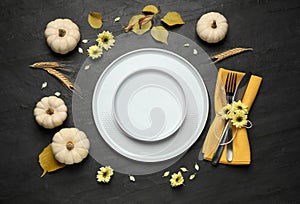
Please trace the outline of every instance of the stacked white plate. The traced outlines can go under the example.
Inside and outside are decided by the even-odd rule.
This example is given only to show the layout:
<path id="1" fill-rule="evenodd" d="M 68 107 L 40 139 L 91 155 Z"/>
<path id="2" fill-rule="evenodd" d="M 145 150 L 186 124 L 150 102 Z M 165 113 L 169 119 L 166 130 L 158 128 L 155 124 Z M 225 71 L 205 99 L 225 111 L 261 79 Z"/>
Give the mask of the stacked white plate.
<path id="1" fill-rule="evenodd" d="M 93 115 L 96 126 L 101 136 L 108 145 L 117 152 L 125 157 L 136 161 L 145 162 L 159 162 L 174 158 L 184 152 L 197 140 L 205 125 L 209 110 L 209 101 L 207 91 L 204 82 L 196 69 L 184 58 L 170 51 L 156 48 L 146 48 L 135 50 L 121 56 L 114 60 L 105 70 L 101 75 L 95 87 L 92 102 Z"/>

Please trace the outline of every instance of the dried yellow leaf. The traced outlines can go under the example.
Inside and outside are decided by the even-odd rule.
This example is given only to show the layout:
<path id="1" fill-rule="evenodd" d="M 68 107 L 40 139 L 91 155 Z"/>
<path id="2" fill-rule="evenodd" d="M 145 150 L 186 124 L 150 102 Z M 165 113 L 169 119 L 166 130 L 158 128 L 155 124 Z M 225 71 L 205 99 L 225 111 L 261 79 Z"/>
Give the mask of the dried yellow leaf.
<path id="1" fill-rule="evenodd" d="M 151 36 L 156 40 L 160 42 L 162 42 L 166 44 L 168 44 L 168 30 L 167 30 L 162 26 L 156 26 L 152 28 L 151 31 Z"/>
<path id="2" fill-rule="evenodd" d="M 148 5 L 144 7 L 142 11 L 142 12 L 155 14 L 159 13 L 159 10 L 156 6 L 152 5 Z"/>
<path id="3" fill-rule="evenodd" d="M 46 148 L 45 147 L 41 153 L 40 152 L 39 158 L 39 162 L 42 169 L 44 170 L 42 175 L 40 176 L 42 177 L 48 172 L 52 172 L 64 167 L 66 165 L 57 161 L 54 156 L 52 152 L 51 145 L 50 143 Z"/>
<path id="4" fill-rule="evenodd" d="M 140 14 L 133 16 L 130 20 L 127 27 L 124 28 L 125 32 L 127 32 L 131 30 L 135 33 L 139 35 L 141 35 L 148 31 L 148 29 L 149 31 L 152 25 L 152 22 L 150 21 L 145 24 L 141 26 L 139 24 L 140 19 L 145 17 L 144 15 Z"/>
<path id="5" fill-rule="evenodd" d="M 88 15 L 88 22 L 91 27 L 96 29 L 101 28 L 103 24 L 102 20 L 102 16 L 101 13 L 95 12 L 90 12 Z"/>
<path id="6" fill-rule="evenodd" d="M 164 173 L 162 177 L 166 177 L 169 176 L 170 172 L 171 171 L 168 171 L 164 172 Z"/>
<path id="7" fill-rule="evenodd" d="M 182 18 L 180 14 L 176 12 L 168 12 L 161 20 L 165 23 L 170 26 L 176 25 L 180 25 L 185 24 L 185 23 Z"/>

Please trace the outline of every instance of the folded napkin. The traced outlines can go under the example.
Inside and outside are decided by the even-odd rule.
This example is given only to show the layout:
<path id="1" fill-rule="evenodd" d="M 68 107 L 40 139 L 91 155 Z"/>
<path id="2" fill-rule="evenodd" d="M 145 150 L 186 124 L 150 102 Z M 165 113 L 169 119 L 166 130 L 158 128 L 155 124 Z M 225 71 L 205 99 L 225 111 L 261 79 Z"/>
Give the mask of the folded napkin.
<path id="1" fill-rule="evenodd" d="M 226 158 L 226 145 L 221 157 L 219 163 L 233 165 L 247 165 L 251 163 L 251 157 L 250 146 L 248 138 L 247 131 L 245 127 L 238 129 L 235 135 L 236 130 L 233 125 L 233 132 L 234 136 L 233 145 L 233 158 L 231 162 L 228 162 Z M 210 128 L 207 135 L 203 145 L 202 151 L 205 160 L 211 161 L 214 153 L 217 147 L 218 142 L 218 138 L 222 133 L 225 126 L 226 121 L 221 118 L 221 117 L 216 115 Z M 229 72 L 233 72 L 238 74 L 237 79 L 237 84 L 246 73 L 232 71 L 220 68 L 218 73 L 217 84 L 216 82 L 214 101 L 215 110 L 216 114 L 227 104 L 224 88 L 226 77 Z M 248 110 L 249 112 L 259 89 L 260 85 L 262 81 L 262 78 L 254 75 L 252 75 L 242 101 L 242 102 L 248 106 Z M 248 114 L 248 119 L 252 120 L 251 119 Z"/>

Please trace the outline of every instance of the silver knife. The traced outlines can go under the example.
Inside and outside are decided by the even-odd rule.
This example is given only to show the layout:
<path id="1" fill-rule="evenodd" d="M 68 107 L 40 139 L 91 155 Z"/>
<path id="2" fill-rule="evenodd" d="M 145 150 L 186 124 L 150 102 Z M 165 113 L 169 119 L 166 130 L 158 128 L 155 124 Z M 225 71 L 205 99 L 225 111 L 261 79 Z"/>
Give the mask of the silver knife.
<path id="1" fill-rule="evenodd" d="M 221 156 L 224 149 L 224 145 L 220 145 L 224 143 L 226 143 L 225 142 L 227 138 L 229 126 L 230 127 L 232 126 L 227 122 L 220 139 L 218 143 L 217 148 L 213 156 L 212 161 L 212 165 L 216 166 L 217 165 L 219 161 Z M 241 100 L 243 97 L 252 74 L 251 72 L 247 72 L 240 81 L 236 89 L 233 97 L 233 101 L 236 100 Z M 229 133 L 231 133 L 231 138 L 232 136 L 232 131 L 230 128 Z M 232 157 L 232 149 L 231 147 L 231 152 L 230 152 Z"/>

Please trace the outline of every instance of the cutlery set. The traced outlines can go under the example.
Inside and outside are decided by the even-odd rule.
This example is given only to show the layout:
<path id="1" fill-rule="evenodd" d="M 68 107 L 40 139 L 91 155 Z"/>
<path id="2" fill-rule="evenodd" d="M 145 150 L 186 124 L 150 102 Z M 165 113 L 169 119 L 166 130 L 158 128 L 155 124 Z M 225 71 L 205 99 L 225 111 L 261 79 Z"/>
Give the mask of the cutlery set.
<path id="1" fill-rule="evenodd" d="M 246 90 L 252 74 L 251 72 L 246 73 L 241 80 L 237 86 L 236 87 L 237 78 L 237 74 L 232 72 L 229 72 L 226 78 L 225 85 L 225 87 L 226 97 L 229 104 L 230 104 L 234 101 L 238 101 L 242 99 Z M 234 155 L 233 155 L 232 134 L 232 124 L 228 121 L 227 121 L 224 129 L 220 138 L 212 159 L 212 165 L 216 166 L 218 163 L 220 159 L 224 149 L 226 141 L 228 141 L 227 146 L 226 157 L 228 162 L 231 162 Z"/>

